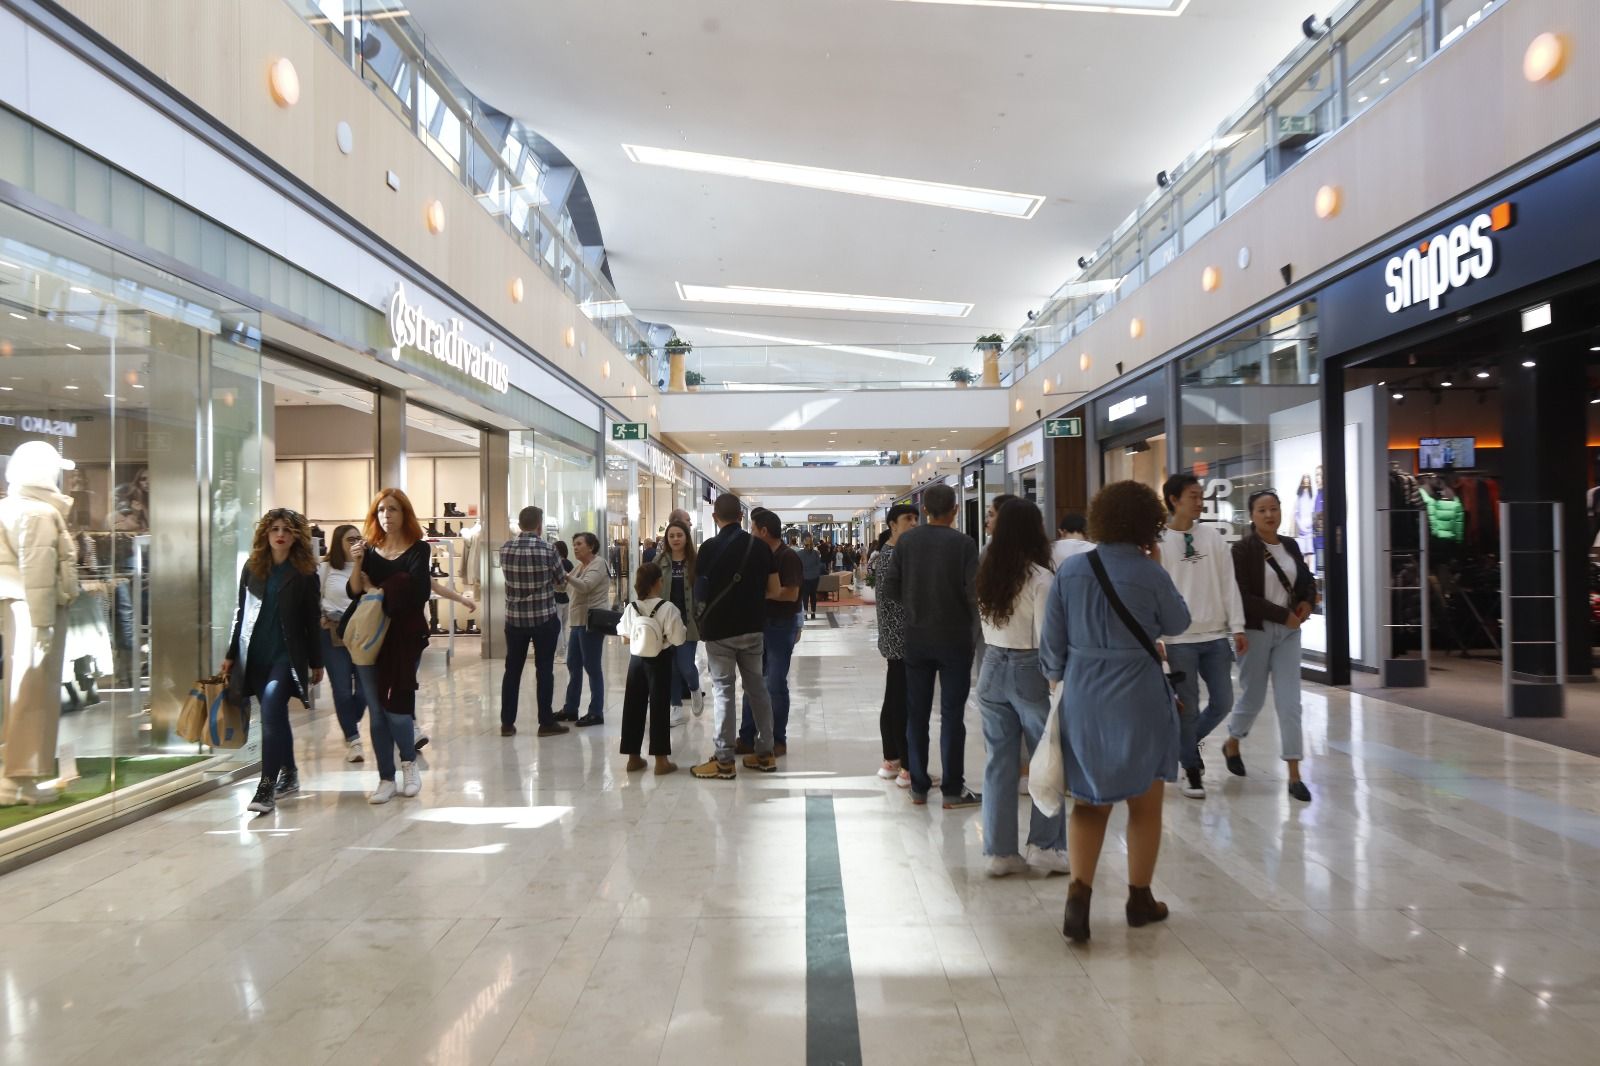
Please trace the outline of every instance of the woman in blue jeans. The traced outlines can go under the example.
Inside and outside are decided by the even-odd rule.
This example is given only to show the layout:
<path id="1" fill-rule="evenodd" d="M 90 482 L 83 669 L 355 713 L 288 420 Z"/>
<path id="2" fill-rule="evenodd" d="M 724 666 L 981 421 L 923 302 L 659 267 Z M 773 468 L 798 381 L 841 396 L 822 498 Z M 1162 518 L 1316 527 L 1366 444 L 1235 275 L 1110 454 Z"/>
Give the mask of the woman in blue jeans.
<path id="1" fill-rule="evenodd" d="M 327 553 L 319 571 L 322 616 L 320 634 L 323 661 L 328 675 L 337 721 L 346 744 L 346 763 L 364 762 L 360 731 L 360 724 L 366 706 L 357 671 L 338 633 L 338 626 L 351 602 L 348 589 L 354 566 L 349 553 L 362 542 L 361 534 L 353 524 L 341 524 L 332 532 Z"/>
<path id="2" fill-rule="evenodd" d="M 1039 509 L 1027 499 L 1011 499 L 999 509 L 988 549 L 984 553 L 977 573 L 977 595 L 986 650 L 977 687 L 987 754 L 982 801 L 982 817 L 989 876 L 999 877 L 1022 872 L 1032 865 L 1051 873 L 1068 873 L 1065 819 L 1061 812 L 1050 818 L 1032 806 L 1026 858 L 1018 854 L 1017 799 L 1022 741 L 1031 755 L 1042 735 L 1049 715 L 1050 687 L 1039 666 L 1039 638 L 1053 575 L 1050 544 Z"/>
<path id="3" fill-rule="evenodd" d="M 299 513 L 283 508 L 268 511 L 257 524 L 250 555 L 241 572 L 236 609 L 229 646 L 220 671 L 226 676 L 231 700 L 244 707 L 253 695 L 260 704 L 263 773 L 248 810 L 263 814 L 273 812 L 276 798 L 299 790 L 288 708 L 292 696 L 306 701 L 311 688 L 321 681 L 323 670 L 319 638 L 320 598 L 309 525 Z"/>
<path id="4" fill-rule="evenodd" d="M 586 629 L 590 609 L 610 607 L 610 577 L 605 561 L 599 554 L 600 544 L 595 534 L 584 531 L 574 536 L 571 547 L 577 563 L 567 577 L 569 641 L 567 656 L 569 680 L 563 709 L 556 715 L 557 721 L 570 721 L 581 727 L 603 725 L 605 690 L 602 656 L 604 647 L 604 635 Z M 585 674 L 590 682 L 590 697 L 587 713 L 579 717 L 577 709 L 581 697 Z"/>

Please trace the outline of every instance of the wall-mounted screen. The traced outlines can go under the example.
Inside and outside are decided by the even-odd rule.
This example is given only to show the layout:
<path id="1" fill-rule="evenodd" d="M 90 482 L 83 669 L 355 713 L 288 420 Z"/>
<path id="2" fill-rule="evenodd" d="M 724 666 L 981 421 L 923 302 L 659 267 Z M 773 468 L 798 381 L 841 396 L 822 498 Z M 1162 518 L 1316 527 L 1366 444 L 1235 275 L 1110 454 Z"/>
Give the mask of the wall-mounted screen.
<path id="1" fill-rule="evenodd" d="M 1418 471 L 1436 471 L 1448 468 L 1470 468 L 1475 466 L 1475 437 L 1431 437 L 1419 439 Z"/>

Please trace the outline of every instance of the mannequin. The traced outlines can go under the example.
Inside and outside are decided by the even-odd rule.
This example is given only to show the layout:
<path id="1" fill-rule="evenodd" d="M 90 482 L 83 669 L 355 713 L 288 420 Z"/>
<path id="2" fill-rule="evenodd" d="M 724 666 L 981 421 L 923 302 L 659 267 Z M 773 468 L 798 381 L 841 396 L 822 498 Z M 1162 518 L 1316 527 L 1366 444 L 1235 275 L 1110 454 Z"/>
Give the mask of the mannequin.
<path id="1" fill-rule="evenodd" d="M 19 446 L 6 464 L 8 495 L 0 501 L 0 631 L 5 657 L 6 706 L 3 727 L 4 751 L 0 755 L 0 804 L 45 804 L 57 798 L 56 790 L 40 783 L 57 776 L 55 767 L 60 714 L 60 691 L 68 606 L 77 595 L 76 550 L 65 519 L 75 502 L 57 489 L 60 473 L 75 467 L 45 441 L 29 441 Z"/>

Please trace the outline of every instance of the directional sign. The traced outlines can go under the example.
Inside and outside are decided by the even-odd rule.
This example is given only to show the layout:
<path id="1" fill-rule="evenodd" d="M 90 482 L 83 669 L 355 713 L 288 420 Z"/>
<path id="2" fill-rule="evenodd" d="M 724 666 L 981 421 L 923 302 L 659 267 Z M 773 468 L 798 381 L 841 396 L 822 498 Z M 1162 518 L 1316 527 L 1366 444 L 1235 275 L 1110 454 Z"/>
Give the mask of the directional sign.
<path id="1" fill-rule="evenodd" d="M 1078 417 L 1070 417 L 1045 420 L 1045 436 L 1049 438 L 1082 437 L 1082 419 Z"/>
<path id="2" fill-rule="evenodd" d="M 821 513 L 813 513 L 807 515 L 807 520 L 808 524 L 826 524 L 835 522 L 833 514 L 829 513 L 825 514 Z"/>
<path id="3" fill-rule="evenodd" d="M 615 441 L 645 441 L 648 437 L 647 423 L 639 422 L 631 423 L 612 423 L 611 439 Z"/>

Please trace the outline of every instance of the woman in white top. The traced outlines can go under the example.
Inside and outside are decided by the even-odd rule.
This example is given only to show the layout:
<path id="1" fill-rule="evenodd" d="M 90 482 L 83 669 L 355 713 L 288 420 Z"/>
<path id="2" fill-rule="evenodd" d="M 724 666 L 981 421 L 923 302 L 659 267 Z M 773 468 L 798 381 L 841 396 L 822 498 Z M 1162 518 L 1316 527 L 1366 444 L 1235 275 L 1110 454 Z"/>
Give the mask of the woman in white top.
<path id="1" fill-rule="evenodd" d="M 1052 579 L 1051 547 L 1039 509 L 1027 499 L 1011 499 L 1000 506 L 976 578 L 977 594 L 986 651 L 977 687 L 987 754 L 982 801 L 984 851 L 988 858 L 988 874 L 998 877 L 1025 871 L 1030 864 L 1050 872 L 1067 873 L 1066 828 L 1062 812 L 1049 818 L 1035 807 L 1031 811 L 1026 860 L 1018 852 L 1018 804 L 1019 756 L 1024 742 L 1030 755 L 1043 734 L 1049 712 L 1051 692 L 1038 660 L 1039 638 Z"/>
<path id="2" fill-rule="evenodd" d="M 347 746 L 346 763 L 362 763 L 364 759 L 359 727 L 367 705 L 352 660 L 337 634 L 339 623 L 351 602 L 347 586 L 353 575 L 353 562 L 348 554 L 351 548 L 361 543 L 361 534 L 355 525 L 342 524 L 333 531 L 327 553 L 319 569 L 322 623 L 320 635 L 323 660 L 334 703 L 336 717 Z"/>
<path id="3" fill-rule="evenodd" d="M 655 775 L 673 773 L 678 767 L 670 761 L 670 699 L 673 692 L 676 650 L 686 643 L 688 634 L 682 614 L 672 600 L 664 598 L 663 570 L 653 562 L 641 564 L 635 576 L 635 590 L 639 598 L 626 604 L 617 630 L 631 650 L 622 714 L 620 751 L 628 757 L 626 768 L 629 772 L 642 770 L 648 765 L 641 752 L 648 711 L 651 756 L 655 759 Z"/>

